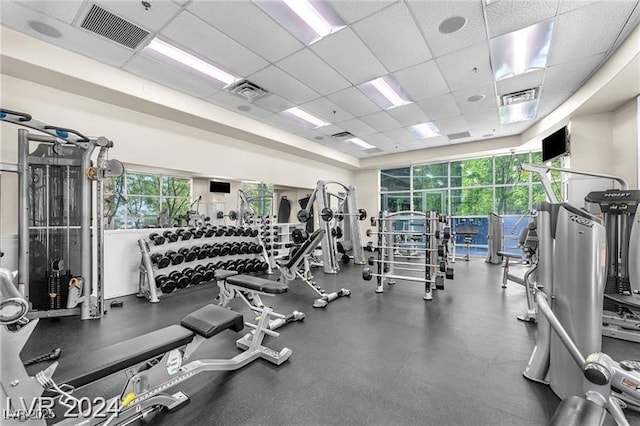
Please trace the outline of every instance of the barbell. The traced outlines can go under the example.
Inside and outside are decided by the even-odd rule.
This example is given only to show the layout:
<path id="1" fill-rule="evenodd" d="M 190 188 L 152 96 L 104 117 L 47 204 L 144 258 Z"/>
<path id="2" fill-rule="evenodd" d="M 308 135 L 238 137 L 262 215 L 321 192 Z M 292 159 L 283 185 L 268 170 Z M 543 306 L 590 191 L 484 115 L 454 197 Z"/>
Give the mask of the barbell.
<path id="1" fill-rule="evenodd" d="M 366 281 L 371 281 L 372 277 L 377 277 L 393 279 L 425 283 L 434 283 L 434 280 L 428 280 L 424 278 L 416 277 L 411 277 L 396 275 L 385 274 L 381 274 L 373 273 L 370 268 L 364 268 L 362 272 L 362 278 Z"/>
<path id="2" fill-rule="evenodd" d="M 227 213 L 229 214 L 225 214 L 221 211 L 218 211 L 216 214 L 216 218 L 219 219 L 223 219 L 224 217 L 228 217 L 230 220 L 235 221 L 238 219 L 238 215 L 236 211 L 232 210 L 231 210 Z"/>
<path id="3" fill-rule="evenodd" d="M 434 236 L 438 239 L 448 240 L 451 236 L 450 228 L 446 228 L 442 231 L 438 230 L 432 233 L 428 232 L 404 231 L 384 231 L 380 232 L 378 231 L 374 231 L 371 229 L 367 229 L 365 233 L 368 238 L 372 235 L 389 235 L 412 236 Z"/>
<path id="4" fill-rule="evenodd" d="M 326 207 L 321 210 L 320 215 L 322 219 L 326 222 L 331 221 L 334 217 L 338 221 L 342 221 L 345 216 L 353 216 L 357 217 L 360 221 L 367 219 L 367 211 L 364 209 L 358 209 L 358 213 L 345 213 L 341 211 L 335 212 L 329 207 Z"/>
<path id="5" fill-rule="evenodd" d="M 373 265 L 377 263 L 386 264 L 400 265 L 419 266 L 434 267 L 438 267 L 440 272 L 446 272 L 447 270 L 446 262 L 442 261 L 437 264 L 427 264 L 411 262 L 393 261 L 377 260 L 372 256 L 368 256 L 368 264 Z"/>
<path id="6" fill-rule="evenodd" d="M 410 247 L 406 249 L 414 251 L 433 252 L 437 252 L 439 256 L 446 256 L 446 248 L 443 244 L 439 244 L 436 249 L 430 248 L 426 248 Z M 367 251 L 372 251 L 375 249 L 390 249 L 395 250 L 403 247 L 393 246 L 374 246 L 372 242 L 368 242 L 364 249 Z"/>

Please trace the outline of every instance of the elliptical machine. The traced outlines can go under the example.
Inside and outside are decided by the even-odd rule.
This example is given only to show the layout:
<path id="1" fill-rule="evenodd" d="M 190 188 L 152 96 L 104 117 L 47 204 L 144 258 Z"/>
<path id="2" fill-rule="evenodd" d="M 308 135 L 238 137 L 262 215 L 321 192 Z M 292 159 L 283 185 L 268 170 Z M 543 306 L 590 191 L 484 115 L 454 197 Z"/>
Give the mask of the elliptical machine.
<path id="1" fill-rule="evenodd" d="M 539 174 L 551 202 L 541 202 L 538 207 L 538 243 L 537 285 L 528 284 L 528 289 L 534 293 L 539 310 L 543 315 L 538 318 L 538 332 L 534 349 L 523 374 L 528 379 L 547 384 L 563 400 L 550 422 L 554 425 L 601 425 L 608 411 L 618 425 L 629 425 L 622 408 L 640 409 L 640 360 L 616 362 L 601 351 L 602 315 L 605 282 L 607 235 L 599 218 L 565 203 L 559 203 L 552 193 L 546 174 L 547 170 L 576 171 L 549 167 L 522 165 L 523 169 Z"/>

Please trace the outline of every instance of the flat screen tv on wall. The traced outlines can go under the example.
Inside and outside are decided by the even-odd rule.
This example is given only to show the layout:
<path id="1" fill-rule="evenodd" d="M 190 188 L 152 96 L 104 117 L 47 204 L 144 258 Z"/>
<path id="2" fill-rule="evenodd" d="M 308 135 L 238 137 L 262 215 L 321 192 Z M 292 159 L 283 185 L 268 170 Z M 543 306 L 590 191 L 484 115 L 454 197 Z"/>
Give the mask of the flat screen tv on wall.
<path id="1" fill-rule="evenodd" d="M 545 162 L 566 154 L 570 152 L 568 128 L 565 126 L 545 138 L 542 139 L 542 161 Z"/>
<path id="2" fill-rule="evenodd" d="M 230 183 L 226 182 L 214 181 L 210 181 L 210 192 L 215 193 L 229 193 L 231 192 L 230 187 Z"/>

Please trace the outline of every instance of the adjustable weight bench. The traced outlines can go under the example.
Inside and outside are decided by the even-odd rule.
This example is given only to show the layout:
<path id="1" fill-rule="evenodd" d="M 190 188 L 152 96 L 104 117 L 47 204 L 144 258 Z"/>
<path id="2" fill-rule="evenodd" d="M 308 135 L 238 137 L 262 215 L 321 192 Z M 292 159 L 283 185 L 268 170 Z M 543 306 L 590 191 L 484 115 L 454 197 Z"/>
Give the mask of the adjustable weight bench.
<path id="1" fill-rule="evenodd" d="M 239 297 L 253 312 L 259 312 L 265 306 L 260 296 L 274 297 L 275 295 L 285 293 L 289 288 L 283 283 L 248 275 L 240 275 L 235 271 L 219 270 L 215 272 L 215 280 L 220 290 L 219 295 L 219 305 L 226 308 L 233 299 Z M 274 330 L 282 326 L 291 322 L 304 320 L 305 314 L 298 311 L 294 311 L 286 315 L 280 314 L 272 311 L 271 316 L 275 318 L 270 320 L 267 327 L 270 330 Z"/>
<path id="2" fill-rule="evenodd" d="M 189 396 L 179 391 L 170 395 L 167 390 L 202 372 L 236 370 L 261 357 L 279 366 L 292 355 L 291 349 L 285 348 L 278 352 L 262 345 L 264 335 L 279 336 L 267 327 L 273 312 L 268 306 L 258 309 L 261 318 L 256 325 L 246 324 L 254 329 L 249 340 L 235 343 L 245 351 L 230 359 L 199 359 L 186 363 L 200 344 L 206 340 L 227 329 L 238 332 L 244 329 L 243 315 L 210 303 L 185 317 L 180 324 L 167 327 L 101 349 L 92 355 L 86 356 L 93 364 L 85 367 L 85 371 L 73 377 L 55 377 L 56 362 L 34 376 L 28 376 L 20 358 L 20 353 L 38 323 L 38 319 L 31 321 L 19 328 L 15 325 L 25 323 L 23 317 L 2 323 L 0 330 L 0 342 L 3 352 L 3 361 L 0 365 L 0 396 L 9 408 L 23 407 L 27 403 L 29 411 L 18 414 L 36 424 L 46 424 L 44 418 L 49 418 L 57 402 L 75 408 L 76 417 L 63 420 L 60 424 L 128 424 L 161 409 L 171 410 L 179 408 L 188 402 Z M 128 379 L 121 394 L 108 400 L 100 398 L 104 404 L 86 407 L 82 405 L 82 400 L 89 400 L 70 394 L 76 389 L 126 369 Z M 9 309 L 3 304 L 8 299 L 0 297 L 0 312 Z M 12 424 L 12 415 L 8 415 L 4 424 Z M 0 269 L 0 279 L 4 280 L 8 277 Z"/>
<path id="3" fill-rule="evenodd" d="M 314 300 L 313 307 L 326 307 L 328 303 L 340 297 L 351 295 L 351 290 L 342 288 L 336 292 L 327 294 L 313 279 L 310 272 L 309 256 L 322 239 L 325 233 L 324 229 L 318 229 L 312 233 L 309 237 L 300 247 L 293 251 L 286 264 L 275 263 L 280 272 L 282 281 L 286 284 L 299 278 L 313 290 L 320 298 Z"/>

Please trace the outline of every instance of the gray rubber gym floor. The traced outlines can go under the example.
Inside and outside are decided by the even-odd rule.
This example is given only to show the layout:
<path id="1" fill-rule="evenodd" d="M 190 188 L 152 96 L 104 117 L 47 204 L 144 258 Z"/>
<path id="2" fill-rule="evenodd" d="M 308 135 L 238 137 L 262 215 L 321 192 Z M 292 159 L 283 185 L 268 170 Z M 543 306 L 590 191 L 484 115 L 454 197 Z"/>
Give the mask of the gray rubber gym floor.
<path id="1" fill-rule="evenodd" d="M 347 265 L 338 275 L 326 275 L 314 268 L 318 282 L 329 291 L 350 287 L 353 295 L 333 301 L 326 309 L 312 308 L 314 293 L 300 282 L 292 283 L 288 293 L 265 301 L 282 313 L 296 309 L 306 313 L 306 320 L 282 327 L 279 339 L 267 338 L 266 345 L 276 349 L 286 346 L 294 350 L 291 360 L 277 367 L 261 359 L 236 372 L 204 373 L 183 384 L 179 389 L 191 396 L 190 404 L 172 413 L 163 413 L 150 419 L 148 423 L 165 425 L 314 424 L 367 425 L 534 425 L 547 423 L 559 401 L 547 387 L 524 379 L 521 374 L 533 347 L 536 326 L 515 320 L 525 305 L 523 288 L 513 283 L 504 291 L 500 286 L 501 268 L 476 260 L 454 263 L 456 277 L 429 302 L 422 300 L 422 284 L 400 282 L 381 295 L 374 292 L 374 283 L 361 280 L 361 266 Z M 214 299 L 218 287 L 211 284 L 170 294 L 157 305 L 132 296 L 123 298 L 124 308 L 112 308 L 103 320 L 81 322 L 75 318 L 42 320 L 23 352 L 23 360 L 61 346 L 60 372 L 63 376 L 80 369 L 88 356 L 98 356 L 100 348 L 180 321 L 184 316 Z M 194 358 L 227 358 L 238 354 L 234 341 L 242 335 L 227 331 L 211 339 L 199 348 Z M 79 395 L 110 397 L 120 393 L 125 374 L 121 373 L 79 391 Z M 603 349 L 617 360 L 640 356 L 640 346 L 604 337 Z M 628 413 L 629 422 L 640 426 L 640 416 Z M 236 299 L 233 306 L 248 315 L 244 305 Z"/>

